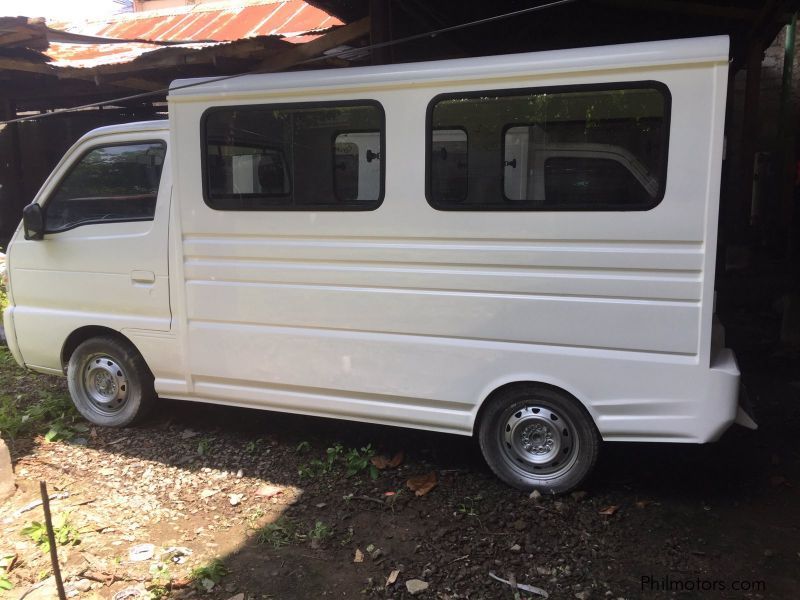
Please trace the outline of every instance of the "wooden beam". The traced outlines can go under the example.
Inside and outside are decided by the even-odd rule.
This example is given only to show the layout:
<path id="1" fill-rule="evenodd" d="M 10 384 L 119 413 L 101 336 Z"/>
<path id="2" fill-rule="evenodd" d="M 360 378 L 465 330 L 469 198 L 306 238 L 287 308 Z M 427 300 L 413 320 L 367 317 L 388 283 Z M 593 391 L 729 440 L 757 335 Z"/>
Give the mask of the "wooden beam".
<path id="1" fill-rule="evenodd" d="M 45 63 L 39 63 L 14 59 L 4 57 L 0 57 L 0 70 L 5 70 L 18 71 L 51 75 L 56 75 L 55 68 Z"/>
<path id="2" fill-rule="evenodd" d="M 714 5 L 703 3 L 694 3 L 675 0 L 649 0 L 645 2 L 638 0 L 596 0 L 600 3 L 643 11 L 656 11 L 712 17 L 720 17 L 735 20 L 755 20 L 761 12 L 754 9 Z"/>
<path id="3" fill-rule="evenodd" d="M 257 66 L 257 70 L 270 71 L 280 71 L 296 65 L 306 60 L 320 56 L 326 51 L 348 43 L 370 33 L 370 18 L 366 17 L 359 20 L 333 30 L 326 34 L 306 43 L 299 44 L 288 50 L 283 51 L 266 58 Z"/>

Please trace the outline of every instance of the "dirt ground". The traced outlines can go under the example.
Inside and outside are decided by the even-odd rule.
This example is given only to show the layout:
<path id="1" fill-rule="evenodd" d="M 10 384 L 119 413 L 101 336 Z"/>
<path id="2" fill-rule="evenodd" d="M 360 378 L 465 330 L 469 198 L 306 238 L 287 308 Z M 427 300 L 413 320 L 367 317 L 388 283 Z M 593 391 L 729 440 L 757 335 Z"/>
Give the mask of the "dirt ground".
<path id="1" fill-rule="evenodd" d="M 728 307 L 729 341 L 738 354 L 746 384 L 758 411 L 759 431 L 733 427 L 718 443 L 703 446 L 605 444 L 595 474 L 582 491 L 562 497 L 533 499 L 503 485 L 492 476 L 472 440 L 460 437 L 256 411 L 165 401 L 148 425 L 124 430 L 92 428 L 65 441 L 47 442 L 42 436 L 17 438 L 11 446 L 19 491 L 0 507 L 0 555 L 14 555 L 8 578 L 13 587 L 0 597 L 17 598 L 44 580 L 27 598 L 54 598 L 49 557 L 22 528 L 42 519 L 41 507 L 19 512 L 39 496 L 38 480 L 48 481 L 55 515 L 68 513 L 71 533 L 80 543 L 57 546 L 69 594 L 76 598 L 215 598 L 220 599 L 409 598 L 409 579 L 424 582 L 417 598 L 516 598 L 512 589 L 489 575 L 541 588 L 553 599 L 648 598 L 799 598 L 800 588 L 800 356 L 777 344 L 778 318 L 766 306 Z M 36 389 L 64 394 L 63 381 L 21 372 L 13 371 L 15 392 L 35 394 Z M 373 452 L 401 464 L 371 473 L 369 458 Z M 407 487 L 408 479 L 417 476 L 434 487 L 419 497 Z M 521 598 L 540 597 L 521 590 Z"/>

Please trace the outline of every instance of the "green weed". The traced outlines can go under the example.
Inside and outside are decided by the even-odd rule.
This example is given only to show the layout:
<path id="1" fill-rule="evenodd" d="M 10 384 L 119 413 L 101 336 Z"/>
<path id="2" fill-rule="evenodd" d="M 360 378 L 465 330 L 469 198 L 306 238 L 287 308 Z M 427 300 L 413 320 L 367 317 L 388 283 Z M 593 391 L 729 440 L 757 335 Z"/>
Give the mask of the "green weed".
<path id="1" fill-rule="evenodd" d="M 206 437 L 201 439 L 198 443 L 197 451 L 200 456 L 207 456 L 211 453 L 213 438 Z"/>
<path id="2" fill-rule="evenodd" d="M 196 589 L 200 591 L 209 591 L 225 577 L 230 571 L 220 559 L 215 559 L 203 566 L 193 569 L 190 576 Z"/>
<path id="3" fill-rule="evenodd" d="M 377 478 L 379 473 L 377 468 L 370 462 L 375 453 L 370 444 L 361 448 L 360 451 L 354 448 L 350 449 L 344 456 L 346 475 L 350 477 L 367 470 L 373 480 Z"/>
<path id="4" fill-rule="evenodd" d="M 14 587 L 9 578 L 8 573 L 16 558 L 16 554 L 9 554 L 5 555 L 0 555 L 0 591 L 6 591 L 10 590 Z"/>
<path id="5" fill-rule="evenodd" d="M 368 471 L 372 479 L 376 479 L 379 473 L 378 469 L 370 462 L 375 453 L 370 444 L 360 449 L 353 448 L 346 450 L 338 443 L 326 449 L 324 459 L 312 459 L 309 463 L 299 466 L 298 473 L 301 479 L 312 479 L 332 473 L 338 465 L 344 466 L 346 476 L 350 477 L 364 471 Z"/>
<path id="6" fill-rule="evenodd" d="M 252 455 L 256 453 L 260 447 L 262 443 L 262 439 L 260 438 L 258 439 L 249 441 L 245 447 L 245 452 Z"/>
<path id="7" fill-rule="evenodd" d="M 69 513 L 65 512 L 53 517 L 53 527 L 54 537 L 57 545 L 76 545 L 80 542 L 79 531 L 71 523 Z M 29 537 L 43 552 L 48 552 L 50 547 L 45 524 L 37 521 L 34 521 L 21 530 L 22 535 Z"/>
<path id="8" fill-rule="evenodd" d="M 329 539 L 333 536 L 333 529 L 322 521 L 318 520 L 308 534 L 308 537 L 317 545 Z"/>

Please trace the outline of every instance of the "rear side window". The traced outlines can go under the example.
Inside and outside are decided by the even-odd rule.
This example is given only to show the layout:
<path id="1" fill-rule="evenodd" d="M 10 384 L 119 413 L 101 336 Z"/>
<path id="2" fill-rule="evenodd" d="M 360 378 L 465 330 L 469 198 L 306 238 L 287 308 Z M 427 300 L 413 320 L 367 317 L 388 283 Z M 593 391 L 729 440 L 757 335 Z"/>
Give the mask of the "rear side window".
<path id="1" fill-rule="evenodd" d="M 379 206 L 383 197 L 384 167 L 384 112 L 378 103 L 366 101 L 343 103 L 321 103 L 274 105 L 257 105 L 211 108 L 204 116 L 201 126 L 204 200 L 209 207 L 220 210 L 373 210 Z"/>
<path id="2" fill-rule="evenodd" d="M 657 205 L 664 195 L 668 149 L 670 97 L 667 87 L 655 81 L 618 84 L 459 93 L 438 96 L 429 105 L 426 189 L 429 204 L 440 210 L 646 210 Z"/>
<path id="3" fill-rule="evenodd" d="M 46 232 L 56 232 L 66 230 L 83 224 L 140 220 L 151 220 L 154 215 L 160 179 L 167 146 L 162 142 L 142 142 L 144 143 L 118 144 L 95 147 L 84 154 L 61 181 L 45 206 Z"/>

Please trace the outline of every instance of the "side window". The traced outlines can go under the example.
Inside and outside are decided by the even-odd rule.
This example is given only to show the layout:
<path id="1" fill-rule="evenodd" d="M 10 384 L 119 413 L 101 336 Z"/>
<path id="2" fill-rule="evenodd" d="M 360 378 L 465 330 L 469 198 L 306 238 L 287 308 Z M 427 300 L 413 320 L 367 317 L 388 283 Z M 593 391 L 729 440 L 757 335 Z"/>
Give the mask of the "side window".
<path id="1" fill-rule="evenodd" d="M 428 165 L 427 197 L 430 204 L 440 210 L 645 210 L 657 205 L 663 196 L 666 182 L 670 97 L 667 87 L 655 82 L 524 90 L 505 90 L 443 95 L 433 99 L 429 112 L 427 161 Z M 457 129 L 462 131 L 463 183 L 458 183 L 458 194 L 453 192 L 457 174 L 443 167 L 443 157 L 451 153 L 442 140 L 443 131 L 451 132 Z"/>
<path id="2" fill-rule="evenodd" d="M 160 178 L 167 146 L 162 142 L 145 142 L 143 143 L 119 144 L 96 147 L 85 153 L 69 171 L 52 194 L 44 207 L 46 231 L 55 232 L 66 230 L 82 224 L 136 220 L 151 220 L 154 214 Z"/>
<path id="3" fill-rule="evenodd" d="M 373 210 L 379 206 L 383 198 L 384 164 L 384 112 L 378 103 L 364 101 L 346 103 L 318 103 L 279 105 L 258 105 L 212 108 L 205 115 L 201 126 L 203 141 L 202 148 L 204 199 L 208 207 L 218 210 Z"/>

